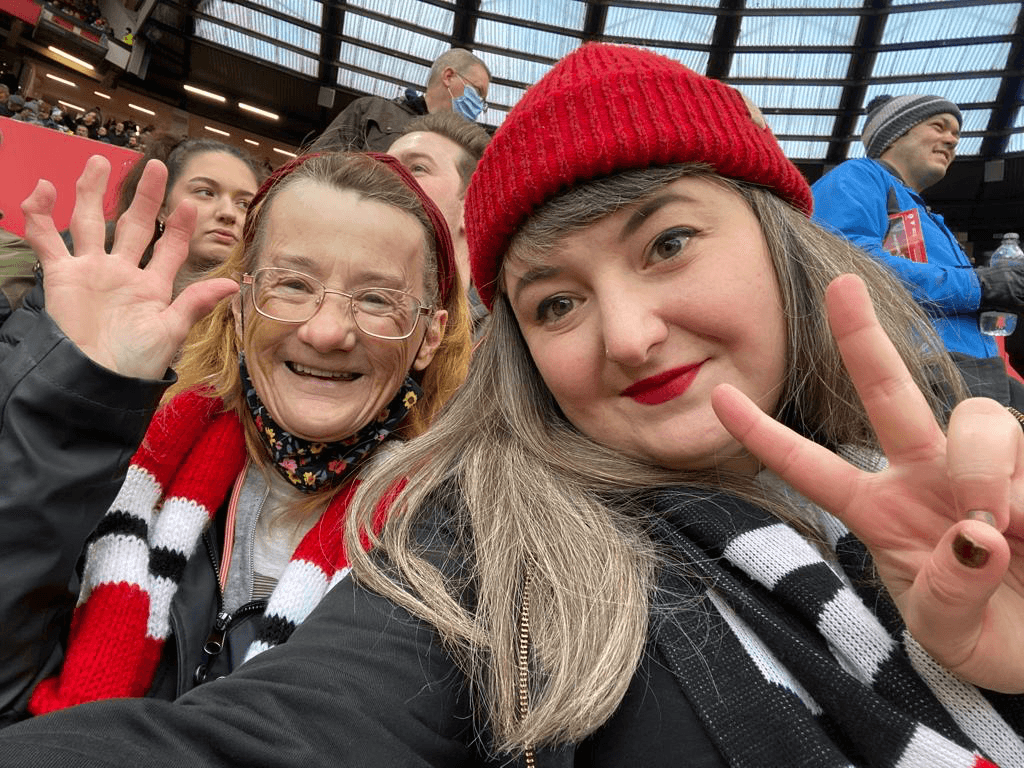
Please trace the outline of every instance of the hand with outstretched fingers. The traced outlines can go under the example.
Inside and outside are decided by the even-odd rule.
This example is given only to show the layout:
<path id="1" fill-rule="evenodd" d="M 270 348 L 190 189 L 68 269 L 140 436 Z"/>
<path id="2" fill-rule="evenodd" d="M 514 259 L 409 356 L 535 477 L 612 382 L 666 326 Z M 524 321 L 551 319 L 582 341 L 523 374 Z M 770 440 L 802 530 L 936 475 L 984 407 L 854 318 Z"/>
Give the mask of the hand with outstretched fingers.
<path id="1" fill-rule="evenodd" d="M 735 388 L 722 384 L 713 391 L 712 405 L 726 429 L 769 468 L 810 499 L 840 519 L 869 548 L 882 579 L 913 636 L 936 661 L 971 684 L 1006 693 L 1024 693 L 1024 435 L 1018 422 L 996 401 L 976 397 L 957 404 L 945 435 L 903 362 L 876 319 L 866 287 L 858 277 L 843 274 L 830 285 L 826 297 L 831 327 L 845 364 L 889 462 L 889 468 L 879 473 L 862 472 L 825 448 L 802 437 L 765 414 Z"/>
<path id="2" fill-rule="evenodd" d="M 155 160 L 146 165 L 131 205 L 117 223 L 112 251 L 106 253 L 103 197 L 110 171 L 109 162 L 101 156 L 91 156 L 76 184 L 76 198 L 70 226 L 75 253 L 70 255 L 51 218 L 57 194 L 53 184 L 42 179 L 22 205 L 26 223 L 26 237 L 43 267 L 47 311 L 65 335 L 96 363 L 128 377 L 161 379 L 193 324 L 209 312 L 218 302 L 238 289 L 237 283 L 223 277 L 193 283 L 172 301 L 172 288 L 175 275 L 186 259 L 197 212 L 191 203 L 182 203 L 165 221 L 165 231 L 155 245 L 151 261 L 143 269 L 138 265 L 151 240 L 157 216 L 161 208 L 167 176 L 166 166 Z"/>

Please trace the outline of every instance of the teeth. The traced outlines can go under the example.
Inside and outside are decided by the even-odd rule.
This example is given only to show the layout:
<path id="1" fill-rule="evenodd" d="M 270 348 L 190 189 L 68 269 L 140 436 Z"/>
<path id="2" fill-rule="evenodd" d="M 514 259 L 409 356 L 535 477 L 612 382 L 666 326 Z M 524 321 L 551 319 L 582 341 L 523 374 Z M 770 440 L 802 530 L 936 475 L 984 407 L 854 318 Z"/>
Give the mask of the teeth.
<path id="1" fill-rule="evenodd" d="M 293 371 L 298 374 L 326 378 L 350 381 L 356 378 L 361 374 L 349 372 L 339 372 L 313 368 L 296 363 L 291 363 L 290 365 Z"/>

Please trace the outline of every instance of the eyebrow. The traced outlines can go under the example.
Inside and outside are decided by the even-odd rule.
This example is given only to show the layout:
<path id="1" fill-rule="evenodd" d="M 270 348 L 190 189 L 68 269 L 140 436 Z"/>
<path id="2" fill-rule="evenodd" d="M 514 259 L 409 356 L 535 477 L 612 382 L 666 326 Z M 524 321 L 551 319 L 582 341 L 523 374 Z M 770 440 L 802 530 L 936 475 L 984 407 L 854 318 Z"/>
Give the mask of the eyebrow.
<path id="1" fill-rule="evenodd" d="M 689 203 L 701 203 L 696 197 L 676 192 L 664 192 L 646 200 L 637 205 L 623 226 L 618 236 L 619 242 L 623 241 L 636 232 L 648 217 L 667 205 L 674 202 Z"/>
<path id="2" fill-rule="evenodd" d="M 417 160 L 425 160 L 430 162 L 434 162 L 433 158 L 424 152 L 416 150 L 408 150 L 403 152 L 399 149 L 399 154 L 393 155 L 404 165 L 405 163 Z"/>
<path id="3" fill-rule="evenodd" d="M 187 183 L 191 184 L 198 183 L 206 184 L 220 189 L 222 186 L 218 181 L 209 177 L 197 176 L 189 179 Z M 236 192 L 241 196 L 251 197 L 255 196 L 255 191 L 251 191 L 247 189 L 240 189 Z"/>
<path id="4" fill-rule="evenodd" d="M 301 255 L 283 254 L 273 259 L 273 266 L 291 269 L 304 272 L 320 280 L 320 273 L 321 263 L 315 259 Z M 355 282 L 374 287 L 398 287 L 405 291 L 407 283 L 406 277 L 377 271 L 361 271 L 356 274 Z"/>
<path id="5" fill-rule="evenodd" d="M 517 302 L 522 291 L 532 284 L 539 281 L 556 275 L 562 271 L 560 267 L 550 266 L 540 266 L 528 270 L 516 280 L 512 297 L 513 303 Z"/>

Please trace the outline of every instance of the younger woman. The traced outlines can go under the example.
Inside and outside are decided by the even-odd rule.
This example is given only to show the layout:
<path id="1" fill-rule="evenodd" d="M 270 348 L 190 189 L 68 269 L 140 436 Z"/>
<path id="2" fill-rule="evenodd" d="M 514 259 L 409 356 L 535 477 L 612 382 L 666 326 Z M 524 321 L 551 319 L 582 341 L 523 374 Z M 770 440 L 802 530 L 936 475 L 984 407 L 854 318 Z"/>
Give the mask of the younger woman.
<path id="1" fill-rule="evenodd" d="M 144 169 L 150 160 L 159 160 L 167 166 L 168 176 L 157 224 L 141 257 L 145 264 L 151 258 L 154 245 L 161 234 L 167 217 L 184 200 L 189 199 L 195 205 L 197 214 L 195 228 L 189 243 L 188 257 L 175 276 L 173 293 L 176 297 L 187 286 L 224 261 L 240 239 L 246 210 L 262 179 L 262 175 L 252 159 L 242 150 L 215 140 L 161 136 L 155 140 L 147 154 L 136 163 L 121 184 L 115 220 L 120 220 L 131 204 Z M 35 285 L 9 306 L 0 305 L 0 360 L 29 334 L 45 304 L 42 281 L 37 274 Z M 106 245 L 112 246 L 114 238 L 114 220 L 106 224 Z M 68 234 L 74 235 L 74 221 Z M 69 248 L 72 239 L 65 238 Z"/>

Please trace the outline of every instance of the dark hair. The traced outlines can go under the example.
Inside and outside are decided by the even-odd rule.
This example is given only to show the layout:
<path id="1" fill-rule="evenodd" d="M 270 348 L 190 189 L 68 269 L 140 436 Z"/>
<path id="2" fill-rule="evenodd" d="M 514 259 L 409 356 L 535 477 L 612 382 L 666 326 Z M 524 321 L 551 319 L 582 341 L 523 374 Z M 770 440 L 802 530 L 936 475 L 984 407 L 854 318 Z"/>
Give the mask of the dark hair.
<path id="1" fill-rule="evenodd" d="M 209 152 L 225 153 L 236 157 L 248 166 L 260 184 L 266 176 L 261 166 L 245 151 L 237 147 L 212 139 L 195 139 L 178 137 L 168 134 L 163 134 L 149 139 L 145 153 L 124 179 L 119 190 L 117 212 L 118 217 L 128 209 L 133 199 L 144 168 L 148 161 L 154 159 L 162 161 L 168 167 L 168 176 L 165 195 L 169 193 L 190 158 L 194 155 Z"/>
<path id="2" fill-rule="evenodd" d="M 168 177 L 165 192 L 165 199 L 191 157 L 197 154 L 209 152 L 217 152 L 232 155 L 247 165 L 254 175 L 259 186 L 266 177 L 266 172 L 248 153 L 239 148 L 216 140 L 203 138 L 195 139 L 167 134 L 161 134 L 150 139 L 147 143 L 145 154 L 138 160 L 123 180 L 119 190 L 116 218 L 120 217 L 130 206 L 145 167 L 149 160 L 156 159 L 161 161 L 168 167 Z M 152 252 L 152 242 L 143 257 L 143 263 L 148 262 Z M 112 227 L 107 238 L 112 238 Z M 154 232 L 154 243 L 157 236 Z"/>

